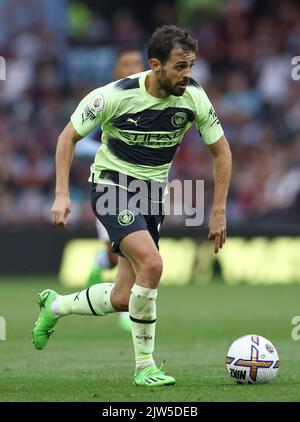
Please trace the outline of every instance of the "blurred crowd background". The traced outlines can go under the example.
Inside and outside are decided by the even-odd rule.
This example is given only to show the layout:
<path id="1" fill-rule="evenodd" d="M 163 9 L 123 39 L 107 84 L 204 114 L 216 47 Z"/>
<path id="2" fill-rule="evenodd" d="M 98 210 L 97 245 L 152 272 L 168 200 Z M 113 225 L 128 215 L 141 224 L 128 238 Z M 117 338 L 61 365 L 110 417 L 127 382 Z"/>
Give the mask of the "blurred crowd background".
<path id="1" fill-rule="evenodd" d="M 147 68 L 146 51 L 147 43 L 153 29 L 163 24 L 177 24 L 188 27 L 199 42 L 199 53 L 193 76 L 205 89 L 216 109 L 233 152 L 233 173 L 228 205 L 228 218 L 231 225 L 248 224 L 266 221 L 280 224 L 284 218 L 291 222 L 300 213 L 300 81 L 292 80 L 292 57 L 300 55 L 300 1 L 219 0 L 143 1 L 139 5 L 113 0 L 108 2 L 53 0 L 0 0 L 0 55 L 6 59 L 6 81 L 0 81 L 0 225 L 50 225 L 50 209 L 53 201 L 55 177 L 54 156 L 57 138 L 81 98 L 91 90 L 113 80 L 112 69 L 118 49 L 130 45 L 142 49 Z M 176 157 L 170 179 L 205 179 L 205 210 L 208 215 L 213 187 L 212 159 L 193 128 L 187 135 Z M 75 157 L 71 173 L 71 193 L 73 204 L 71 219 L 73 227 L 94 225 L 94 217 L 90 208 L 88 175 L 91 158 Z M 166 218 L 166 224 L 181 224 L 181 218 Z"/>

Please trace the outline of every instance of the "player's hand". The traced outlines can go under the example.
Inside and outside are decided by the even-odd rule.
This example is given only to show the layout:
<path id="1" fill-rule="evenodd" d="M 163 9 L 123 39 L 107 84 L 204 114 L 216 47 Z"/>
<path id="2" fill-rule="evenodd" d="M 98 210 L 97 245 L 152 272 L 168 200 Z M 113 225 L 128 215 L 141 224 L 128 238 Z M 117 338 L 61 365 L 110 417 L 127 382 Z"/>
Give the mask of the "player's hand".
<path id="1" fill-rule="evenodd" d="M 209 229 L 208 239 L 210 240 L 214 240 L 214 249 L 215 253 L 219 253 L 218 252 L 222 247 L 225 242 L 226 238 L 226 216 L 224 211 L 215 211 L 213 210 L 210 216 L 208 227 Z"/>
<path id="2" fill-rule="evenodd" d="M 69 196 L 56 196 L 56 197 L 51 210 L 52 219 L 53 223 L 57 225 L 62 227 L 66 227 L 67 223 L 67 218 L 69 214 L 71 211 L 71 202 Z"/>

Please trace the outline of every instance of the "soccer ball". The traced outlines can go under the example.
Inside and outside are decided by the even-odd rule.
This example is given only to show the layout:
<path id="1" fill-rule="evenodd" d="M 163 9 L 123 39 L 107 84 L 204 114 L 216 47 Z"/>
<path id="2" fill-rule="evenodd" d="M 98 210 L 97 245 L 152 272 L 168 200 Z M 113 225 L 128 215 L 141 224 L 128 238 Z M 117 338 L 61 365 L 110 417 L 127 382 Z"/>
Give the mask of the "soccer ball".
<path id="1" fill-rule="evenodd" d="M 265 338 L 257 335 L 251 334 L 239 338 L 233 342 L 228 351 L 225 361 L 226 367 L 230 377 L 238 383 L 249 384 L 266 383 L 276 376 L 279 368 L 279 356 L 273 344 Z"/>

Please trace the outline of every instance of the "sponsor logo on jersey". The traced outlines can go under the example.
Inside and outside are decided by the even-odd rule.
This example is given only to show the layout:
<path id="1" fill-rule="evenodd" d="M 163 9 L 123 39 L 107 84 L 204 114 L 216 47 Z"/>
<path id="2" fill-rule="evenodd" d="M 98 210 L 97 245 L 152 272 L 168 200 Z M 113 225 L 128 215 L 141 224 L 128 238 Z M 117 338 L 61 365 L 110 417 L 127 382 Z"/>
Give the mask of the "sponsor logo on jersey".
<path id="1" fill-rule="evenodd" d="M 120 131 L 120 135 L 129 141 L 128 144 L 131 145 L 139 145 L 141 146 L 146 145 L 151 146 L 149 145 L 158 146 L 172 146 L 180 143 L 185 131 L 184 129 L 181 129 L 167 134 L 161 133 L 134 133 L 126 131 Z"/>

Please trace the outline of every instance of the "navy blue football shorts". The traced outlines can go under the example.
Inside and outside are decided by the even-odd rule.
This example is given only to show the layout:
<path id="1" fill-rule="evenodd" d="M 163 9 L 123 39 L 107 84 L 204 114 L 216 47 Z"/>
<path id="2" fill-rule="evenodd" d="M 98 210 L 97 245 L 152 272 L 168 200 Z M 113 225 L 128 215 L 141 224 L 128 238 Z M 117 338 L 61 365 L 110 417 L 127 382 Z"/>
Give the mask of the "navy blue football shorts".
<path id="1" fill-rule="evenodd" d="M 97 218 L 103 225 L 107 231 L 112 244 L 112 251 L 123 257 L 123 255 L 120 249 L 120 241 L 127 235 L 131 233 L 143 230 L 147 230 L 150 234 L 158 249 L 159 247 L 160 229 L 164 219 L 162 202 L 153 204 L 150 199 L 144 201 L 144 204 L 136 204 L 133 197 L 136 193 L 119 186 L 104 183 L 94 184 L 93 182 L 91 192 L 91 203 L 93 211 Z"/>

